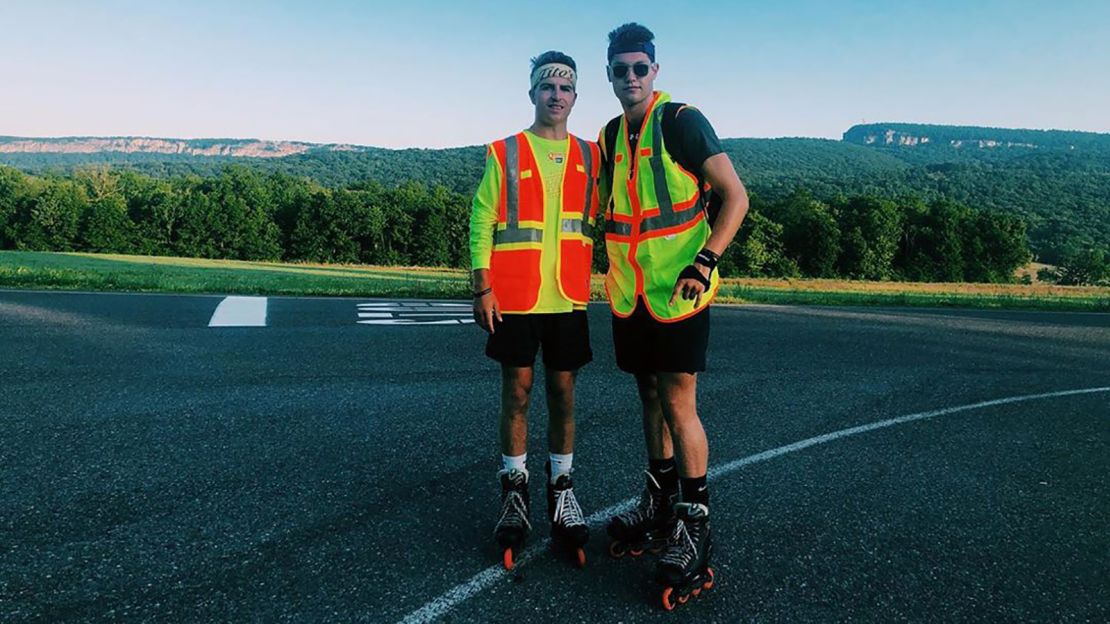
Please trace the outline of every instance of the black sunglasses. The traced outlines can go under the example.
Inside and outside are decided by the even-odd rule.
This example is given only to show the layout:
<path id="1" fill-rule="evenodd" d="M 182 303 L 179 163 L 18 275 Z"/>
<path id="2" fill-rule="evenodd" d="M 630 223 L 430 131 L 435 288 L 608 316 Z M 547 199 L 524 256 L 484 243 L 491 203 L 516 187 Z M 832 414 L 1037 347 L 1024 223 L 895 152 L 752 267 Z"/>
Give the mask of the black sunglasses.
<path id="1" fill-rule="evenodd" d="M 631 66 L 624 64 L 615 64 L 610 67 L 611 71 L 614 78 L 623 79 L 627 76 L 631 68 L 636 76 L 642 78 L 647 76 L 651 69 L 650 65 L 646 63 L 637 63 Z"/>

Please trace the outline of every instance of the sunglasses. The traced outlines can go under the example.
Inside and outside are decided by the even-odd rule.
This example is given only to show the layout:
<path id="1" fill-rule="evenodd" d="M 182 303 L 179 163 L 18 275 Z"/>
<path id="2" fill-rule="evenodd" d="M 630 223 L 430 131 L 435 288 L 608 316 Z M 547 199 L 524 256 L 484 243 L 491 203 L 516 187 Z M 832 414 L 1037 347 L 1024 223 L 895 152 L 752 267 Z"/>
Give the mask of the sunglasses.
<path id="1" fill-rule="evenodd" d="M 630 68 L 636 76 L 642 78 L 647 76 L 651 69 L 650 65 L 646 63 L 637 63 L 631 66 L 624 64 L 615 64 L 610 67 L 611 71 L 614 78 L 623 79 L 627 76 Z"/>

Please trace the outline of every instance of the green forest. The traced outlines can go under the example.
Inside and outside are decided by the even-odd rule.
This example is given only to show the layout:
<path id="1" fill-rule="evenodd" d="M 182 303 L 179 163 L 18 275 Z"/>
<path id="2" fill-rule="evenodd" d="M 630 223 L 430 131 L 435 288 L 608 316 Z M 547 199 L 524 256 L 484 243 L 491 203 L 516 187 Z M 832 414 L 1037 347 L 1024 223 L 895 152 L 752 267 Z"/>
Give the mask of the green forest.
<path id="1" fill-rule="evenodd" d="M 721 266 L 727 275 L 827 277 L 937 281 L 1012 281 L 1015 268 L 1033 259 L 1060 267 L 1054 277 L 1064 283 L 1094 283 L 1105 279 L 1110 235 L 1110 135 L 888 124 L 851 129 L 843 141 L 812 139 L 726 139 L 721 142 L 752 194 L 752 213 Z M 285 158 L 236 158 L 133 153 L 59 154 L 0 154 L 0 193 L 0 248 L 100 251 L 206 257 L 464 267 L 468 258 L 466 237 L 470 197 L 480 178 L 484 148 L 474 148 L 334 151 L 323 147 Z M 926 158 L 920 146 L 857 144 L 885 129 L 934 137 Z M 947 142 L 983 136 L 1036 146 L 1001 149 L 954 148 Z"/>

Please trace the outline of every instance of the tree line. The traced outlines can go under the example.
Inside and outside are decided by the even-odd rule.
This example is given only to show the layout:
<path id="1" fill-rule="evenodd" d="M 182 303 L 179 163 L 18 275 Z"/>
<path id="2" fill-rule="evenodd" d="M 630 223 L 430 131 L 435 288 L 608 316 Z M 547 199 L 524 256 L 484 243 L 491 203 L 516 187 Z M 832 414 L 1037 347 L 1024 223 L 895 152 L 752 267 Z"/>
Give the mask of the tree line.
<path id="1" fill-rule="evenodd" d="M 157 178 L 133 171 L 98 167 L 80 169 L 68 175 L 31 176 L 9 167 L 0 167 L 0 249 L 101 252 L 228 259 L 467 267 L 470 196 L 441 186 L 409 182 L 388 187 L 372 180 L 332 189 L 305 178 L 233 165 L 210 177 L 184 176 Z M 752 209 L 739 235 L 722 260 L 721 269 L 726 276 L 833 277 L 878 280 L 1012 282 L 1015 270 L 1030 259 L 1024 220 L 1012 215 L 975 209 L 947 199 L 907 198 L 895 200 L 869 195 L 818 197 L 800 190 L 780 198 L 752 197 Z M 1062 280 L 1103 280 L 1097 259 L 1085 255 L 1082 260 L 1095 268 L 1062 273 Z M 597 246 L 597 270 L 605 271 L 603 245 Z"/>

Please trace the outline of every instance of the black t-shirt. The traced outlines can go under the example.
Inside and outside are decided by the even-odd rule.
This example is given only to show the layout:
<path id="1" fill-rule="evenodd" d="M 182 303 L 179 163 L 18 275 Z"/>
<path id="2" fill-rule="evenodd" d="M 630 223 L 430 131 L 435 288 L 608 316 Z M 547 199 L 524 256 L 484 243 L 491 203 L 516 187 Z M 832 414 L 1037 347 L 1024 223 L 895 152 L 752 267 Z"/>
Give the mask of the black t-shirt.
<path id="1" fill-rule="evenodd" d="M 724 151 L 719 139 L 710 123 L 698 109 L 685 104 L 670 102 L 664 104 L 662 123 L 663 140 L 667 151 L 679 165 L 697 177 L 700 189 L 705 187 L 702 165 L 708 158 Z M 610 155 L 613 151 L 612 144 L 619 133 L 620 116 L 608 123 L 604 132 L 602 149 L 603 165 L 611 180 L 613 168 Z M 718 194 L 709 191 L 704 197 L 711 224 L 715 219 L 720 202 Z M 629 127 L 629 153 L 636 153 L 639 129 Z"/>

